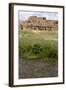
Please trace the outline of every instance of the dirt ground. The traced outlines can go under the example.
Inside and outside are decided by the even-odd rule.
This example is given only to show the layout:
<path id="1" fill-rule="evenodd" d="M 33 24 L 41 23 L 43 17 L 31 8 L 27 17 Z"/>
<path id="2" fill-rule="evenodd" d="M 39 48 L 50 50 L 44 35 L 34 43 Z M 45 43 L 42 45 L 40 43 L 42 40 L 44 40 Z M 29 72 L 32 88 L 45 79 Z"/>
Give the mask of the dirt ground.
<path id="1" fill-rule="evenodd" d="M 20 59 L 19 62 L 19 79 L 26 78 L 36 78 L 49 77 L 57 77 L 58 75 L 58 61 L 56 60 L 51 63 L 51 60 L 50 63 L 48 62 L 43 61 L 45 60 L 24 60 Z"/>

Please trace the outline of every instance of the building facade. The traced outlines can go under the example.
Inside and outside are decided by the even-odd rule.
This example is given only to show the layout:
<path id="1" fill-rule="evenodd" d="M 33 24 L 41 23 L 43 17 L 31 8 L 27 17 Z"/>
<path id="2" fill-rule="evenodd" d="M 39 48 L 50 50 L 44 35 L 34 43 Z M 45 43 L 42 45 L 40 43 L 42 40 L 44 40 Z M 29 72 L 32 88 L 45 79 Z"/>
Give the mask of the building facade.
<path id="1" fill-rule="evenodd" d="M 31 16 L 26 20 L 21 22 L 20 24 L 20 28 L 23 30 L 29 29 L 34 30 L 50 30 L 48 31 L 53 30 L 58 30 L 58 21 L 56 20 L 48 20 L 44 17 Z"/>

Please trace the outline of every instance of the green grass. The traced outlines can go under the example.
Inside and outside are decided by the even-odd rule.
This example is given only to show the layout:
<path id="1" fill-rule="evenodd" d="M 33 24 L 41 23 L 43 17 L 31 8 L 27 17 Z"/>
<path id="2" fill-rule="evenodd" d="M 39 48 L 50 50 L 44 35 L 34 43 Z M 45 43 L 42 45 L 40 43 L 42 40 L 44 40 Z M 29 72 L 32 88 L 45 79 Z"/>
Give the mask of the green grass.
<path id="1" fill-rule="evenodd" d="M 40 31 L 42 32 L 38 31 L 36 32 L 32 30 L 33 31 L 29 30 L 26 30 L 24 31 L 25 30 L 19 32 L 19 55 L 21 58 L 32 59 L 38 59 L 53 58 L 57 58 L 58 56 L 58 46 L 57 43 L 58 45 L 57 37 L 58 39 L 57 31 Z"/>

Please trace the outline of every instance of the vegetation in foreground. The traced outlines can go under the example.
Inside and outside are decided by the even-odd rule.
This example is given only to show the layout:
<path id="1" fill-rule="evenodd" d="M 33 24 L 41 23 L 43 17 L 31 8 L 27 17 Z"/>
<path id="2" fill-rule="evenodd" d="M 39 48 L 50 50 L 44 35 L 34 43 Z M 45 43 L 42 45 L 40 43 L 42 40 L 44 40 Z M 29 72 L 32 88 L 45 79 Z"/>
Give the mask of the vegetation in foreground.
<path id="1" fill-rule="evenodd" d="M 37 31 L 25 30 L 23 31 L 19 31 L 19 57 L 22 58 L 26 58 L 28 60 L 29 59 L 33 60 L 32 59 L 36 60 L 34 59 L 41 59 L 52 58 L 56 59 L 58 56 L 58 45 L 56 44 L 58 44 L 57 40 L 58 36 L 57 35 L 57 31 Z"/>

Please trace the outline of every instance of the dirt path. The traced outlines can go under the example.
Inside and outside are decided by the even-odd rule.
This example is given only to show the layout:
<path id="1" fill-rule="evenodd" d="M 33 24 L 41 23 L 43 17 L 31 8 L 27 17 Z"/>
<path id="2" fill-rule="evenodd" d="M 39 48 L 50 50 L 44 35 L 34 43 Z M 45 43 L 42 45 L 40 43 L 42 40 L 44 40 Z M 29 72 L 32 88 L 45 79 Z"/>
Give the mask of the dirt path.
<path id="1" fill-rule="evenodd" d="M 35 60 L 37 61 L 33 60 L 24 60 L 20 59 L 19 62 L 19 76 L 20 80 L 22 78 L 35 78 L 48 77 L 54 77 L 58 76 L 58 65 L 57 60 L 53 63 L 44 62 L 44 60 Z"/>

